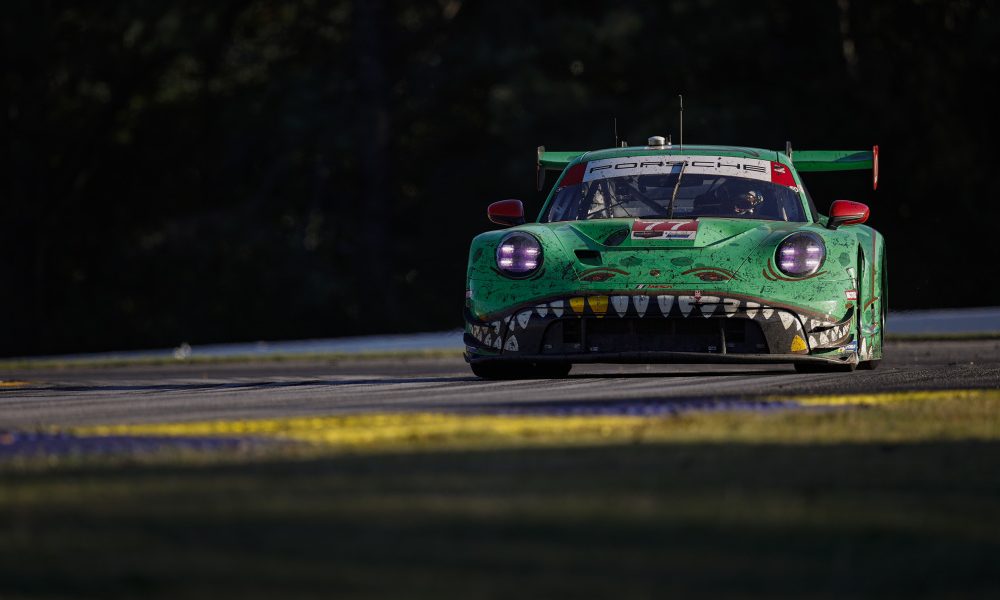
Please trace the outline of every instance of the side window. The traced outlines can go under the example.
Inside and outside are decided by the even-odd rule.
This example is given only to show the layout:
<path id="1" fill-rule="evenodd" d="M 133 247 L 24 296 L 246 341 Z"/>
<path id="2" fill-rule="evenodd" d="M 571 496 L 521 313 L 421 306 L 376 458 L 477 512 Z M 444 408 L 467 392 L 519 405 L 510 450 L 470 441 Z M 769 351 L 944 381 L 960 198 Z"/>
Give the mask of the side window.
<path id="1" fill-rule="evenodd" d="M 550 206 L 547 217 L 544 221 L 551 222 L 576 219 L 576 213 L 580 210 L 581 184 L 575 184 L 570 186 L 559 188 Z"/>

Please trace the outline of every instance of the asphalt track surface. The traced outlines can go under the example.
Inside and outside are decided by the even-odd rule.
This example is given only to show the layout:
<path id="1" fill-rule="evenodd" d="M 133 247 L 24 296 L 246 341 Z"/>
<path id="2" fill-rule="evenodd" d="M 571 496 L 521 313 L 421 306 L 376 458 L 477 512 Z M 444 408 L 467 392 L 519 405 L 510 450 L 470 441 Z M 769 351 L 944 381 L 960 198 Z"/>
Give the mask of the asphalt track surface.
<path id="1" fill-rule="evenodd" d="M 233 364 L 183 364 L 160 366 L 22 371 L 0 373 L 0 429 L 29 429 L 35 427 L 227 420 L 358 413 L 423 411 L 483 412 L 537 410 L 563 411 L 588 406 L 696 404 L 720 399 L 737 400 L 763 397 L 920 390 L 1000 388 L 1000 340 L 900 342 L 889 343 L 885 359 L 877 370 L 824 374 L 796 374 L 790 365 L 577 365 L 566 380 L 481 381 L 473 376 L 461 358 L 373 360 L 348 360 L 334 363 L 312 362 L 268 362 Z"/>

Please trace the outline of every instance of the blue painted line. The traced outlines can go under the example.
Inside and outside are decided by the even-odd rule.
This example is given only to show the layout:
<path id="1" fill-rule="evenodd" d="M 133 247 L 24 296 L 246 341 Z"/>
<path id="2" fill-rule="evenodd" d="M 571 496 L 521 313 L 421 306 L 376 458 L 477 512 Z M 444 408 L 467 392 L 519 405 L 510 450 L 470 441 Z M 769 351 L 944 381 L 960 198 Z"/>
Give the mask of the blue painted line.
<path id="1" fill-rule="evenodd" d="M 733 399 L 673 399 L 641 401 L 619 402 L 612 401 L 600 402 L 584 402 L 570 403 L 564 401 L 508 404 L 488 414 L 521 415 L 576 416 L 623 416 L 656 417 L 672 416 L 690 412 L 720 412 L 737 411 L 764 412 L 805 408 L 792 401 L 776 401 Z"/>
<path id="2" fill-rule="evenodd" d="M 109 455 L 124 455 L 149 454 L 164 451 L 176 451 L 185 450 L 201 452 L 246 450 L 266 444 L 273 445 L 276 441 L 251 438 L 213 437 L 123 436 L 108 436 L 80 437 L 64 433 L 0 431 L 0 460 L 38 456 Z"/>

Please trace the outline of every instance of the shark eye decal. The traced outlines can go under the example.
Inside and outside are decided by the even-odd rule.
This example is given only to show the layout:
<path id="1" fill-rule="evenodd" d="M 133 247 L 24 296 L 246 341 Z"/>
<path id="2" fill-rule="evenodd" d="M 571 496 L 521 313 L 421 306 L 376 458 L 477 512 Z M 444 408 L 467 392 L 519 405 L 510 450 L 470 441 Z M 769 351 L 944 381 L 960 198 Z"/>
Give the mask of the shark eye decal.
<path id="1" fill-rule="evenodd" d="M 543 253 L 541 245 L 537 238 L 529 234 L 520 232 L 515 232 L 509 234 L 502 239 L 496 250 L 496 263 L 500 272 L 510 277 L 521 278 L 532 274 L 541 266 L 543 258 Z"/>

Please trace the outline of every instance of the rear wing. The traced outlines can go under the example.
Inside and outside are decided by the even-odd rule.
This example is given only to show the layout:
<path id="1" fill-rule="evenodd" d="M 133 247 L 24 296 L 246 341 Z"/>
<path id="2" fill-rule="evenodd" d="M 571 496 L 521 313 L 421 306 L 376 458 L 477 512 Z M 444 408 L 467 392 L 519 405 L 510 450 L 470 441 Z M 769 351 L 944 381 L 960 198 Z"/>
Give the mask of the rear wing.
<path id="1" fill-rule="evenodd" d="M 586 153 L 583 151 L 546 151 L 544 146 L 538 146 L 537 151 L 538 160 L 536 171 L 537 188 L 539 191 L 543 190 L 545 182 L 545 176 L 547 171 L 555 171 L 560 172 L 576 158 Z"/>
<path id="2" fill-rule="evenodd" d="M 877 145 L 870 151 L 795 151 L 793 155 L 789 149 L 787 153 L 795 168 L 799 172 L 823 172 L 873 169 L 873 189 L 877 189 L 878 179 L 878 157 L 879 149 Z"/>
<path id="3" fill-rule="evenodd" d="M 878 159 L 879 149 L 877 145 L 870 151 L 796 151 L 792 154 L 790 144 L 785 149 L 797 172 L 824 172 L 873 169 L 873 189 L 877 189 L 878 179 Z M 546 171 L 556 171 L 560 172 L 574 160 L 586 153 L 579 151 L 546 151 L 545 146 L 538 146 L 537 151 L 538 160 L 536 170 L 537 188 L 540 192 L 544 187 Z"/>

